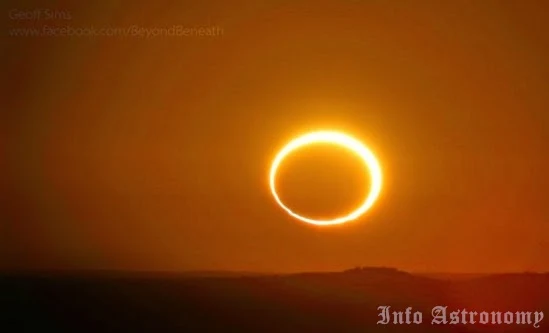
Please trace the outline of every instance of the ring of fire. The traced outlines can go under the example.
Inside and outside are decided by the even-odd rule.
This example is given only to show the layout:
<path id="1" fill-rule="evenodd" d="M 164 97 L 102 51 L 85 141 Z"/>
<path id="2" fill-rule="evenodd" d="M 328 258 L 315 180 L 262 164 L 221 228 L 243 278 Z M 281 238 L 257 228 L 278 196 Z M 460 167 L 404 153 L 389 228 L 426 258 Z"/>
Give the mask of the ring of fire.
<path id="1" fill-rule="evenodd" d="M 316 131 L 301 136 L 294 139 L 281 149 L 274 159 L 270 169 L 269 179 L 271 192 L 277 204 L 291 216 L 303 222 L 318 225 L 332 225 L 345 223 L 356 219 L 370 209 L 378 197 L 382 186 L 382 174 L 380 166 L 374 154 L 363 144 L 358 140 L 350 136 L 340 132 L 332 131 Z M 361 158 L 369 172 L 371 181 L 370 190 L 362 203 L 358 208 L 346 215 L 327 220 L 321 220 L 309 218 L 296 213 L 289 208 L 282 202 L 277 193 L 275 183 L 278 169 L 283 160 L 291 153 L 301 148 L 311 144 L 334 144 L 350 150 Z"/>

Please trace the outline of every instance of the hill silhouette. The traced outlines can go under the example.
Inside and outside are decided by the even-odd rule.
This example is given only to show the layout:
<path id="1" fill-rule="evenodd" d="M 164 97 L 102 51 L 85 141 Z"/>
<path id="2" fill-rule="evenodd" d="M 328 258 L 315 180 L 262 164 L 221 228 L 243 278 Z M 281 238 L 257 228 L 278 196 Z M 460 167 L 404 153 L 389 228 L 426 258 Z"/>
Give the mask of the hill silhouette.
<path id="1" fill-rule="evenodd" d="M 192 274 L 101 272 L 56 272 L 4 274 L 0 279 L 0 306 L 4 309 L 0 314 L 0 332 L 50 331 L 55 332 L 329 332 L 505 332 L 547 331 L 549 327 L 543 321 L 538 331 L 530 325 L 431 325 L 431 309 L 438 305 L 482 311 L 543 311 L 549 315 L 549 274 L 537 274 L 531 273 L 490 275 L 465 279 L 444 279 L 412 274 L 389 268 L 366 268 L 328 273 L 271 274 L 205 272 Z M 409 306 L 425 315 L 421 325 L 378 325 L 378 307 L 383 305 L 403 311 Z"/>

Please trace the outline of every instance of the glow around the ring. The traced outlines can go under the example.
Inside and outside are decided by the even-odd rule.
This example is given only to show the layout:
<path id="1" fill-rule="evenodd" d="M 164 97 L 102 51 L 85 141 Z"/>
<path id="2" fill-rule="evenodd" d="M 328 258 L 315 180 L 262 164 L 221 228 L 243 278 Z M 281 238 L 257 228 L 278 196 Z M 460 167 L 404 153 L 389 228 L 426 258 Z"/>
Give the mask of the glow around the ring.
<path id="1" fill-rule="evenodd" d="M 297 219 L 307 223 L 318 225 L 330 225 L 341 224 L 356 219 L 366 212 L 371 207 L 378 197 L 382 186 L 382 174 L 381 169 L 377 160 L 373 153 L 364 145 L 356 139 L 343 133 L 334 131 L 316 131 L 304 135 L 294 139 L 287 144 L 276 156 L 272 163 L 269 176 L 270 189 L 278 205 L 286 211 L 290 215 Z M 371 183 L 370 187 L 370 191 L 360 206 L 349 214 L 332 219 L 326 220 L 320 220 L 308 218 L 300 215 L 294 212 L 281 201 L 277 193 L 275 184 L 277 171 L 282 161 L 292 152 L 298 149 L 311 144 L 322 144 L 322 143 L 339 145 L 352 151 L 358 155 L 363 161 L 369 170 Z"/>

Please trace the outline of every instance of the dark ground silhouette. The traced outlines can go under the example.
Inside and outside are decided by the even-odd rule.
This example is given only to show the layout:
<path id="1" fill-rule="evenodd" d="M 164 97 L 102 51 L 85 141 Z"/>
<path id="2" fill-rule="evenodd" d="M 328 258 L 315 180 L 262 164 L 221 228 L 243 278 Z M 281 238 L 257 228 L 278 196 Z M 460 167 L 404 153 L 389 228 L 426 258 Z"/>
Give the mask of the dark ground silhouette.
<path id="1" fill-rule="evenodd" d="M 438 305 L 446 305 L 451 308 L 486 311 L 543 311 L 549 316 L 549 274 L 507 274 L 455 279 L 420 276 L 385 268 L 363 268 L 335 273 L 310 273 L 283 275 L 249 275 L 211 273 L 204 276 L 197 274 L 184 275 L 168 274 L 127 274 L 110 272 L 82 273 L 3 274 L 0 281 L 0 332 L 286 332 L 537 332 L 549 332 L 549 317 L 541 321 L 541 328 L 537 329 L 529 325 L 503 325 L 499 326 L 471 325 L 431 325 L 431 309 Z M 419 325 L 377 325 L 378 317 L 377 306 L 388 305 L 395 309 L 404 311 L 408 306 L 423 313 L 423 323 Z"/>

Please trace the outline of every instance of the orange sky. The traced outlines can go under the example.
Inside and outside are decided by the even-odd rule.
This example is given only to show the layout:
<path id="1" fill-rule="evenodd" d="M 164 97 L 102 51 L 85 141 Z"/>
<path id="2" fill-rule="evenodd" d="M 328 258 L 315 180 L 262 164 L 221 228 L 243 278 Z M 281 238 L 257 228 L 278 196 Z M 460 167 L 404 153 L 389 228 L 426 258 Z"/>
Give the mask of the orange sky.
<path id="1" fill-rule="evenodd" d="M 49 24 L 106 27 L 157 27 L 215 25 L 224 29 L 221 37 L 8 37 L 6 66 L 9 82 L 6 105 L 5 162 L 2 171 L 5 198 L 0 233 L 0 268 L 45 268 L 169 270 L 219 269 L 267 271 L 337 270 L 357 266 L 391 266 L 413 271 L 482 272 L 549 270 L 549 158 L 547 147 L 549 143 L 549 7 L 541 1 L 459 1 L 452 4 L 435 1 L 273 1 L 269 4 L 211 2 L 136 4 L 117 2 L 72 5 L 64 3 L 49 7 L 69 11 L 74 19 L 64 22 L 8 20 L 8 28 Z M 342 226 L 321 229 L 290 219 L 274 202 L 268 190 L 268 167 L 277 150 L 294 136 L 318 127 L 344 130 L 367 143 L 381 161 L 386 181 L 379 200 L 363 219 Z M 336 150 L 324 149 L 310 155 L 297 155 L 285 165 L 284 195 L 295 208 L 311 214 L 333 214 L 354 205 L 365 188 L 358 185 L 364 179 L 354 158 Z M 24 10 L 42 6 L 19 2 L 11 7 Z"/>

